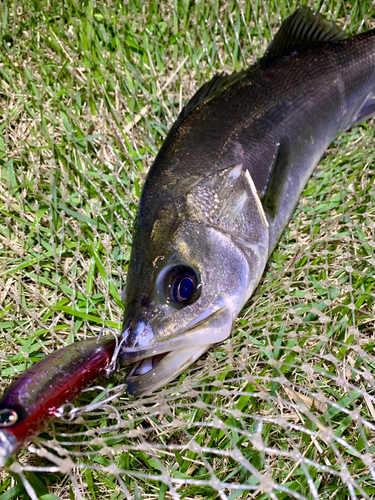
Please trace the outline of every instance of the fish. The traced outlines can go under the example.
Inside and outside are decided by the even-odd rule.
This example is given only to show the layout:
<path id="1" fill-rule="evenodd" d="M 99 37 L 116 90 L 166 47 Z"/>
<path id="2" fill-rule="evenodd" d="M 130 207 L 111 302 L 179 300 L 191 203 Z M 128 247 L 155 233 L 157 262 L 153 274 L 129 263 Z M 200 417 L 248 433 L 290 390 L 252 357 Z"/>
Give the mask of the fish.
<path id="1" fill-rule="evenodd" d="M 98 338 L 92 338 L 71 344 L 48 355 L 20 375 L 8 388 L 0 399 L 0 467 L 4 466 L 9 457 L 29 442 L 31 438 L 38 434 L 55 416 L 61 416 L 61 409 L 64 404 L 72 401 L 81 394 L 83 390 L 102 374 L 111 372 L 118 341 L 115 336 L 102 336 Z"/>
<path id="2" fill-rule="evenodd" d="M 129 393 L 135 396 L 148 395 L 177 376 L 214 344 L 226 340 L 231 333 L 235 319 L 258 285 L 268 260 L 293 213 L 303 189 L 323 154 L 338 135 L 375 115 L 375 29 L 350 38 L 336 25 L 306 7 L 301 7 L 285 20 L 262 58 L 245 70 L 230 75 L 218 74 L 201 87 L 184 108 L 170 130 L 146 178 L 140 200 L 125 288 L 123 293 L 124 315 L 122 330 L 122 364 L 134 364 L 126 380 Z"/>

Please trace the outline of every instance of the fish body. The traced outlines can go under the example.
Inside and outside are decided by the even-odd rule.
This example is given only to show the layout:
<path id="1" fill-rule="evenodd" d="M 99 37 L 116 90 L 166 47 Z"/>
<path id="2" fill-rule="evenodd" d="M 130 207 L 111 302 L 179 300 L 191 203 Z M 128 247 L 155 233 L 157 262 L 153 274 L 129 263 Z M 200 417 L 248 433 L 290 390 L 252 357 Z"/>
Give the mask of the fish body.
<path id="1" fill-rule="evenodd" d="M 186 106 L 171 129 L 147 177 L 141 197 L 124 299 L 125 311 L 122 335 L 124 363 L 140 361 L 127 379 L 129 392 L 139 395 L 152 392 L 182 371 L 213 344 L 229 337 L 234 320 L 259 283 L 267 261 L 292 215 L 301 193 L 313 170 L 326 149 L 339 133 L 375 115 L 375 30 L 348 39 L 338 27 L 306 8 L 300 8 L 285 21 L 262 59 L 246 70 L 234 75 L 219 75 L 203 86 Z"/>
<path id="2" fill-rule="evenodd" d="M 17 380 L 10 385 L 0 400 L 0 466 L 4 465 L 9 456 L 26 444 L 30 439 L 43 429 L 54 416 L 61 405 L 75 399 L 84 389 L 104 372 L 109 365 L 116 346 L 116 338 L 109 336 L 99 338 L 99 340 L 95 338 L 74 343 L 51 353 L 21 374 Z"/>

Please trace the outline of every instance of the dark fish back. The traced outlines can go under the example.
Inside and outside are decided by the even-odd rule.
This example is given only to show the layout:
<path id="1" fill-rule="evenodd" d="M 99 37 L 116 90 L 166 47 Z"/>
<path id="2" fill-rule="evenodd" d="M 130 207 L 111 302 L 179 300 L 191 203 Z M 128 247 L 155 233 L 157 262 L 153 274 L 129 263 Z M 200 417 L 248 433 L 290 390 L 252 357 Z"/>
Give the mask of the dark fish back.
<path id="1" fill-rule="evenodd" d="M 225 83 L 220 90 L 180 118 L 170 132 L 158 155 L 146 181 L 140 212 L 142 217 L 142 202 L 148 201 L 147 217 L 152 219 L 152 206 L 173 202 L 173 197 L 178 205 L 189 187 L 188 178 L 193 182 L 229 165 L 241 163 L 250 173 L 261 198 L 265 197 L 276 169 L 279 179 L 293 179 L 293 194 L 286 184 L 273 196 L 288 197 L 286 208 L 277 199 L 270 213 L 271 224 L 277 226 L 272 237 L 271 251 L 280 234 L 281 226 L 285 225 L 291 214 L 305 183 L 324 151 L 338 134 L 374 114 L 375 76 L 375 30 L 350 39 L 327 43 L 311 44 L 297 51 L 279 58 L 265 57 L 257 64 Z M 280 155 L 284 172 L 277 172 Z"/>

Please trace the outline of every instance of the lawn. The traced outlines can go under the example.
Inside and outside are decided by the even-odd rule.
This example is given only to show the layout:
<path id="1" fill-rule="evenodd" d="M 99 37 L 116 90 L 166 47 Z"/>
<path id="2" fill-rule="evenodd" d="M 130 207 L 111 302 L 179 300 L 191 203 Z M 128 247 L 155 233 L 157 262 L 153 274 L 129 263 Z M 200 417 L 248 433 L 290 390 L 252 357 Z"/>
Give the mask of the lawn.
<path id="1" fill-rule="evenodd" d="M 306 187 L 295 214 L 273 254 L 258 289 L 240 315 L 230 340 L 213 348 L 189 370 L 153 396 L 136 400 L 123 395 L 109 405 L 83 414 L 70 423 L 55 421 L 0 474 L 0 500 L 39 498 L 43 500 L 88 499 L 264 499 L 373 498 L 375 494 L 375 359 L 373 355 L 375 340 L 375 129 L 373 119 L 340 136 L 330 147 Z M 25 0 L 0 5 L 0 166 L 0 392 L 24 369 L 61 346 L 98 334 L 103 325 L 119 330 L 122 316 L 121 292 L 124 286 L 132 241 L 132 230 L 144 178 L 173 121 L 194 92 L 217 72 L 240 70 L 260 57 L 281 23 L 301 2 L 287 1 L 126 1 Z M 308 1 L 352 35 L 375 26 L 373 1 Z M 81 396 L 78 407 L 106 397 L 100 387 Z M 124 370 L 111 379 L 99 381 L 108 390 L 124 381 Z"/>

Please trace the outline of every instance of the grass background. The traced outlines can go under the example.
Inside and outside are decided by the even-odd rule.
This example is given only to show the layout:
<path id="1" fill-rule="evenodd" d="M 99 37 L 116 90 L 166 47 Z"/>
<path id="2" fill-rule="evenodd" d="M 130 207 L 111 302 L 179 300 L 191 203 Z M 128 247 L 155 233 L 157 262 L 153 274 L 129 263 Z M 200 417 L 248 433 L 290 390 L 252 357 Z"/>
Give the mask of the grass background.
<path id="1" fill-rule="evenodd" d="M 273 255 L 258 290 L 240 316 L 232 339 L 214 348 L 191 369 L 154 396 L 135 401 L 122 396 L 113 405 L 79 417 L 72 425 L 55 421 L 0 477 L 0 500 L 24 498 L 106 498 L 110 499 L 219 498 L 370 498 L 375 494 L 374 449 L 375 328 L 374 291 L 375 254 L 374 121 L 341 135 L 330 148 L 304 192 L 295 215 Z M 98 333 L 103 324 L 119 329 L 122 313 L 121 299 L 132 240 L 132 228 L 143 180 L 171 124 L 192 94 L 216 72 L 239 70 L 259 58 L 283 19 L 302 3 L 290 1 L 264 1 L 86 2 L 46 1 L 6 2 L 0 6 L 0 169 L 0 388 L 41 357 L 62 346 Z M 313 9 L 322 11 L 351 34 L 374 27 L 374 3 L 366 1 L 307 2 Z M 78 404 L 103 399 L 103 390 L 84 394 Z M 103 384 L 110 388 L 123 381 L 123 372 Z"/>

